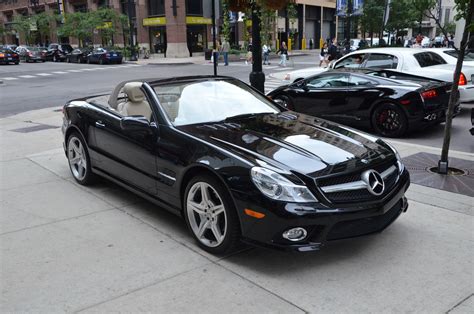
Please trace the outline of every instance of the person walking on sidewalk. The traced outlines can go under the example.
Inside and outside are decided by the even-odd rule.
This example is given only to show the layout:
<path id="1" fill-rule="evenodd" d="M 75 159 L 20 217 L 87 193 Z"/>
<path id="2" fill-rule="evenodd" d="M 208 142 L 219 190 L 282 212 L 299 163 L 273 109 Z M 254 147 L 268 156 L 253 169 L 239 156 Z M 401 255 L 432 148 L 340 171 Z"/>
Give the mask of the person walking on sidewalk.
<path id="1" fill-rule="evenodd" d="M 224 40 L 221 47 L 221 52 L 223 55 L 224 61 L 224 65 L 227 66 L 228 66 L 228 54 L 230 50 L 230 46 L 229 42 L 225 39 Z"/>
<path id="2" fill-rule="evenodd" d="M 277 54 L 280 53 L 280 59 L 279 66 L 281 66 L 286 67 L 286 63 L 288 51 L 287 47 L 285 42 L 283 41 L 281 46 L 279 50 L 278 49 Z"/>
<path id="3" fill-rule="evenodd" d="M 269 54 L 271 50 L 270 47 L 265 44 L 264 44 L 262 48 L 263 58 L 263 64 L 265 65 L 269 65 Z"/>
<path id="4" fill-rule="evenodd" d="M 325 67 L 327 67 L 329 62 L 328 59 L 329 55 L 328 52 L 328 48 L 327 43 L 324 43 L 322 49 L 321 47 L 320 56 L 320 61 L 319 66 L 320 68 L 323 63 L 325 64 Z"/>

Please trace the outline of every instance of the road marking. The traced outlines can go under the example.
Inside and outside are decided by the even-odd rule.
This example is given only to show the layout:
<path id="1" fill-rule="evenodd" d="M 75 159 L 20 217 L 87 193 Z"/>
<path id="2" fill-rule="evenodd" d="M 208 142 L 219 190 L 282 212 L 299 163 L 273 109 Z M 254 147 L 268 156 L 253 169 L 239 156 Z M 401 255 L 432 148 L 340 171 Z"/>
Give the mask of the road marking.
<path id="1" fill-rule="evenodd" d="M 0 79 L 4 80 L 16 80 L 19 78 L 13 77 L 5 77 Z"/>
<path id="2" fill-rule="evenodd" d="M 67 74 L 67 72 L 60 71 L 56 71 L 51 73 L 60 74 Z"/>
<path id="3" fill-rule="evenodd" d="M 79 72 L 82 72 L 82 70 L 68 70 L 68 72 L 77 72 L 75 73 Z"/>
<path id="4" fill-rule="evenodd" d="M 42 76 L 50 76 L 54 74 L 46 73 L 38 73 L 35 75 Z"/>
<path id="5" fill-rule="evenodd" d="M 18 77 L 25 78 L 34 78 L 37 76 L 27 75 L 22 75 Z"/>

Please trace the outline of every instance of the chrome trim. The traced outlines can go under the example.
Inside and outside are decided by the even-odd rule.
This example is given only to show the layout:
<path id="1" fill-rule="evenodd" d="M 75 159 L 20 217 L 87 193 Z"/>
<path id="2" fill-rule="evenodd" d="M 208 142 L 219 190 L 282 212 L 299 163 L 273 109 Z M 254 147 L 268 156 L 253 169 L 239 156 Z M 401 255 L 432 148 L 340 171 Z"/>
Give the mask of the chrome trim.
<path id="1" fill-rule="evenodd" d="M 175 181 L 176 181 L 176 178 L 172 177 L 161 172 L 158 172 L 158 174 L 170 180 Z"/>
<path id="2" fill-rule="evenodd" d="M 363 189 L 367 189 L 367 185 L 364 181 L 360 180 L 359 181 L 355 181 L 341 184 L 333 185 L 329 186 L 321 187 L 321 190 L 325 193 L 330 193 L 344 191 L 358 190 Z M 397 166 L 393 165 L 381 173 L 380 174 L 381 176 L 384 180 L 395 171 L 397 171 Z"/>

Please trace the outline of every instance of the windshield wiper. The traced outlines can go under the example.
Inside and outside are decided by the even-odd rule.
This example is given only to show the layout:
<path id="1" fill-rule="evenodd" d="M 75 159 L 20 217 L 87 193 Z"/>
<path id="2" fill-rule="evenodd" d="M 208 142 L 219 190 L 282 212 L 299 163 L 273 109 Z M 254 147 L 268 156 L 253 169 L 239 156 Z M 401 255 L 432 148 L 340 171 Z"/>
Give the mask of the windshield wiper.
<path id="1" fill-rule="evenodd" d="M 227 117 L 223 120 L 227 122 L 228 121 L 238 120 L 251 118 L 255 117 L 259 115 L 267 114 L 271 114 L 274 112 L 264 112 L 260 113 L 249 113 L 241 114 L 233 116 L 231 116 Z"/>

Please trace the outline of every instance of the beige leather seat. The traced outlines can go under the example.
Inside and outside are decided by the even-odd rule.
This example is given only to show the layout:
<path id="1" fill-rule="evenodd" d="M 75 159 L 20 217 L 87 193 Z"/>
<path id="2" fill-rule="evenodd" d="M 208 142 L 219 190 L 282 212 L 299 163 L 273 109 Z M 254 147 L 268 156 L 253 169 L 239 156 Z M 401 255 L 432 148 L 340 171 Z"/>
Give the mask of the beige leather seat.
<path id="1" fill-rule="evenodd" d="M 149 122 L 151 119 L 152 111 L 149 104 L 145 99 L 145 96 L 142 91 L 141 87 L 143 83 L 139 82 L 129 82 L 124 85 L 123 90 L 126 95 L 129 101 L 119 104 L 117 109 L 120 114 L 124 116 L 141 115 L 145 117 Z"/>

